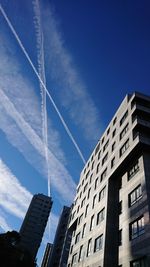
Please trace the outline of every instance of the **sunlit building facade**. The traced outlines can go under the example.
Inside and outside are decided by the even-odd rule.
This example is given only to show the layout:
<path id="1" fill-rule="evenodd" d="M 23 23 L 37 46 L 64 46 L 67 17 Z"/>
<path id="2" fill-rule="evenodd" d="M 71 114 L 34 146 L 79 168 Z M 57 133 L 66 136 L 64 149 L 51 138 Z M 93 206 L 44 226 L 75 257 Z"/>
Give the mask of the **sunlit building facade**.
<path id="1" fill-rule="evenodd" d="M 150 97 L 137 93 L 126 96 L 103 134 L 81 173 L 80 180 L 78 185 L 70 222 L 69 227 L 73 234 L 68 261 L 68 267 L 74 266 L 79 267 L 150 267 Z"/>

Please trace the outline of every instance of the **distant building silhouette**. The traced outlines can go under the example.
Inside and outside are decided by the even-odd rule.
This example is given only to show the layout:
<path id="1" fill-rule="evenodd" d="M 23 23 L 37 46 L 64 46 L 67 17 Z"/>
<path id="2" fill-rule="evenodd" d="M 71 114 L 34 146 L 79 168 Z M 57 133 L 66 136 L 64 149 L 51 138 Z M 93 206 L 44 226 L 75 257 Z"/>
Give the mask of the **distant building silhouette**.
<path id="1" fill-rule="evenodd" d="M 41 265 L 41 267 L 48 267 L 48 264 L 49 260 L 52 250 L 53 244 L 49 243 L 48 242 L 44 253 L 44 254 Z"/>
<path id="2" fill-rule="evenodd" d="M 70 214 L 70 210 L 72 210 L 68 207 L 64 206 L 60 217 L 55 237 L 52 251 L 48 267 L 63 267 L 67 266 L 67 263 L 70 246 L 71 240 L 71 235 L 69 230 L 68 232 L 68 226 Z"/>
<path id="3" fill-rule="evenodd" d="M 30 251 L 31 254 L 33 259 L 35 259 L 38 250 L 40 246 L 45 229 L 47 223 L 51 208 L 52 204 L 52 202 L 51 198 L 42 194 L 35 194 L 32 199 L 29 207 L 24 220 L 20 229 L 21 241 L 20 243 L 23 248 L 25 248 Z"/>

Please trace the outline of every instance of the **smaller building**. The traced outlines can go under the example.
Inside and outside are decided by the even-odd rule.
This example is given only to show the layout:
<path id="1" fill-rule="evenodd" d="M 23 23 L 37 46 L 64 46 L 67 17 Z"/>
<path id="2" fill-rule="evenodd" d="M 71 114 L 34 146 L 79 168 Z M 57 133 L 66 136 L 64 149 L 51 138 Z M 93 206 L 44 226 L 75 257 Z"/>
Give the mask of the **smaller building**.
<path id="1" fill-rule="evenodd" d="M 51 198 L 45 195 L 41 194 L 35 194 L 32 199 L 29 207 L 24 220 L 21 227 L 20 231 L 21 239 L 20 245 L 24 248 L 29 250 L 31 255 L 34 260 L 36 256 L 41 243 L 50 212 L 52 206 L 52 202 Z"/>
<path id="2" fill-rule="evenodd" d="M 52 250 L 53 244 L 49 243 L 48 242 L 44 253 L 44 255 L 42 261 L 41 267 L 48 267 L 48 264 L 49 260 Z"/>
<path id="3" fill-rule="evenodd" d="M 66 267 L 67 265 L 67 263 L 69 252 L 71 241 L 71 237 L 72 239 L 71 233 L 68 229 L 68 225 L 70 216 L 70 212 L 71 208 L 64 206 L 60 217 L 56 233 L 55 237 L 52 251 L 48 267 Z"/>

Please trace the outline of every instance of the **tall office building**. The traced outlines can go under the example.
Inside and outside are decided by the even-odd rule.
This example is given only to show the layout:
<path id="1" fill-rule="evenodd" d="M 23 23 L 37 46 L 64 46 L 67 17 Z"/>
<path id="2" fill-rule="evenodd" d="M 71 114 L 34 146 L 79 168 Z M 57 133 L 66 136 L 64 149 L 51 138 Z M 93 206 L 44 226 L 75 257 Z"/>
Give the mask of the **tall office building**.
<path id="1" fill-rule="evenodd" d="M 38 249 L 40 246 L 45 229 L 47 223 L 51 208 L 52 204 L 52 202 L 51 198 L 42 194 L 35 194 L 32 199 L 29 207 L 24 220 L 21 227 L 20 231 L 21 239 L 21 246 L 27 249 L 30 253 L 33 258 L 35 258 L 37 253 Z"/>
<path id="2" fill-rule="evenodd" d="M 49 264 L 48 264 L 52 250 L 53 245 L 54 244 L 48 243 L 47 244 L 44 254 L 41 265 L 41 267 L 48 267 Z"/>
<path id="3" fill-rule="evenodd" d="M 150 267 L 150 97 L 137 93 L 131 95 L 127 95 L 109 124 L 81 173 L 80 180 L 77 189 L 71 220 L 68 228 L 73 231 L 73 235 L 68 262 L 68 266 L 85 267 Z"/>
<path id="4" fill-rule="evenodd" d="M 71 237 L 72 237 L 70 232 L 68 229 L 68 225 L 70 214 L 70 208 L 65 206 L 64 206 L 60 217 L 55 237 L 52 251 L 48 267 L 66 267 L 67 265 L 67 261 L 70 247 L 71 241 Z"/>

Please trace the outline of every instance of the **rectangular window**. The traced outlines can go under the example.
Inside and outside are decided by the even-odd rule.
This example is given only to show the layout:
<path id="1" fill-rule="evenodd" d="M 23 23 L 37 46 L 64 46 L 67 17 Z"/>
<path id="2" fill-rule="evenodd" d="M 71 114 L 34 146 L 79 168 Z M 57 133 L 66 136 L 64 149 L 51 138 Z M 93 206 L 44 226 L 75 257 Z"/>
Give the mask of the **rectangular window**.
<path id="1" fill-rule="evenodd" d="M 93 229 L 94 225 L 94 215 L 92 215 L 90 225 L 90 231 Z"/>
<path id="2" fill-rule="evenodd" d="M 115 117 L 113 121 L 113 124 L 114 126 L 117 120 L 117 117 Z"/>
<path id="3" fill-rule="evenodd" d="M 139 163 L 137 160 L 134 164 L 133 166 L 132 164 L 132 166 L 128 172 L 128 180 L 130 180 L 139 170 Z"/>
<path id="4" fill-rule="evenodd" d="M 93 170 L 95 161 L 92 162 L 91 170 Z"/>
<path id="5" fill-rule="evenodd" d="M 109 144 L 109 139 L 105 144 L 103 148 L 103 153 L 105 151 Z"/>
<path id="6" fill-rule="evenodd" d="M 115 164 L 115 156 L 111 161 L 111 168 L 113 168 Z"/>
<path id="7" fill-rule="evenodd" d="M 98 163 L 96 171 L 96 173 L 98 173 L 100 168 L 100 163 Z"/>
<path id="8" fill-rule="evenodd" d="M 98 251 L 102 249 L 103 241 L 103 235 L 100 236 L 95 239 L 94 248 L 94 252 Z"/>
<path id="9" fill-rule="evenodd" d="M 85 203 L 86 198 L 84 198 L 81 203 L 81 209 Z"/>
<path id="10" fill-rule="evenodd" d="M 91 254 L 92 250 L 92 239 L 89 239 L 88 243 L 87 252 L 87 257 Z"/>
<path id="11" fill-rule="evenodd" d="M 95 156 L 97 154 L 100 148 L 100 144 L 99 142 L 95 150 Z"/>
<path id="12" fill-rule="evenodd" d="M 132 240 L 143 234 L 145 232 L 144 225 L 144 216 L 143 216 L 139 218 L 138 219 L 131 223 L 130 223 L 129 227 L 130 235 L 130 240 Z"/>
<path id="13" fill-rule="evenodd" d="M 103 136 L 101 143 L 102 141 L 102 145 L 104 142 L 105 136 L 104 138 Z"/>
<path id="14" fill-rule="evenodd" d="M 83 193 L 84 192 L 85 192 L 88 186 L 88 182 L 84 187 Z"/>
<path id="15" fill-rule="evenodd" d="M 87 179 L 90 173 L 90 171 L 88 171 L 86 175 L 85 179 Z"/>
<path id="16" fill-rule="evenodd" d="M 98 161 L 100 159 L 101 151 L 99 151 L 98 156 Z"/>
<path id="17" fill-rule="evenodd" d="M 146 263 L 146 259 L 145 258 L 142 258 L 135 260 L 131 262 L 130 263 L 130 267 L 146 267 L 147 266 Z"/>
<path id="18" fill-rule="evenodd" d="M 110 130 L 110 128 L 108 128 L 107 132 L 107 136 L 109 134 Z"/>
<path id="19" fill-rule="evenodd" d="M 136 203 L 137 201 L 138 203 L 138 201 L 142 196 L 142 189 L 141 185 L 139 185 L 129 194 L 128 198 L 129 196 L 128 200 L 129 198 L 129 207 L 130 207 Z"/>
<path id="20" fill-rule="evenodd" d="M 112 145 L 112 153 L 114 151 L 116 144 L 116 143 L 115 141 Z"/>
<path id="21" fill-rule="evenodd" d="M 79 242 L 80 238 L 80 231 L 76 236 L 75 240 L 75 244 Z"/>
<path id="22" fill-rule="evenodd" d="M 97 220 L 96 224 L 98 225 L 99 224 L 104 220 L 105 212 L 105 208 L 103 208 L 97 215 Z"/>
<path id="23" fill-rule="evenodd" d="M 129 139 L 128 139 L 121 148 L 120 151 L 120 158 L 122 156 L 129 147 Z"/>
<path id="24" fill-rule="evenodd" d="M 87 204 L 85 212 L 85 218 L 87 216 L 89 207 L 89 204 Z"/>
<path id="25" fill-rule="evenodd" d="M 90 184 L 92 182 L 93 174 L 91 174 L 90 179 Z"/>
<path id="26" fill-rule="evenodd" d="M 123 138 L 129 129 L 129 125 L 128 122 L 120 134 L 120 140 Z"/>
<path id="27" fill-rule="evenodd" d="M 83 226 L 82 235 L 82 239 L 85 235 L 86 229 L 86 222 Z"/>
<path id="28" fill-rule="evenodd" d="M 89 188 L 88 192 L 87 199 L 89 199 L 91 191 L 91 188 Z"/>
<path id="29" fill-rule="evenodd" d="M 78 222 L 78 226 L 82 221 L 83 217 L 83 213 L 82 213 L 79 218 Z"/>
<path id="30" fill-rule="evenodd" d="M 101 182 L 104 180 L 107 174 L 107 168 L 106 168 L 101 175 Z"/>
<path id="31" fill-rule="evenodd" d="M 108 152 L 102 160 L 102 165 L 107 161 L 108 157 Z"/>
<path id="32" fill-rule="evenodd" d="M 96 200 L 96 195 L 94 195 L 93 200 L 92 208 L 96 207 L 95 206 Z"/>
<path id="33" fill-rule="evenodd" d="M 116 134 L 116 129 L 114 129 L 114 131 L 112 133 L 112 137 L 113 139 Z"/>
<path id="34" fill-rule="evenodd" d="M 126 119 L 128 115 L 128 109 L 124 114 L 120 121 L 120 126 L 123 124 Z"/>
<path id="35" fill-rule="evenodd" d="M 106 187 L 106 186 L 100 191 L 99 196 L 99 202 L 105 197 Z"/>
<path id="36" fill-rule="evenodd" d="M 122 244 L 122 230 L 123 229 L 119 230 L 118 237 L 118 245 L 121 246 Z"/>
<path id="37" fill-rule="evenodd" d="M 77 263 L 77 253 L 75 253 L 72 258 L 72 265 L 73 265 Z"/>
<path id="38" fill-rule="evenodd" d="M 96 191 L 97 186 L 98 188 L 98 183 L 99 179 L 98 176 L 95 181 L 95 187 L 94 187 Z"/>
<path id="39" fill-rule="evenodd" d="M 83 244 L 80 248 L 79 254 L 79 258 L 78 261 L 80 262 L 83 258 Z"/>

